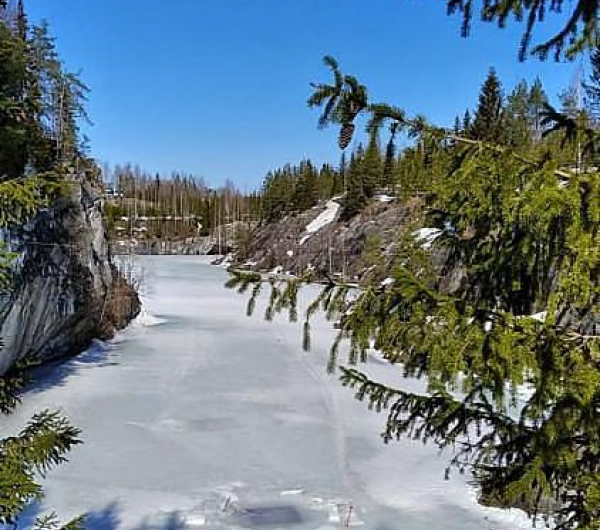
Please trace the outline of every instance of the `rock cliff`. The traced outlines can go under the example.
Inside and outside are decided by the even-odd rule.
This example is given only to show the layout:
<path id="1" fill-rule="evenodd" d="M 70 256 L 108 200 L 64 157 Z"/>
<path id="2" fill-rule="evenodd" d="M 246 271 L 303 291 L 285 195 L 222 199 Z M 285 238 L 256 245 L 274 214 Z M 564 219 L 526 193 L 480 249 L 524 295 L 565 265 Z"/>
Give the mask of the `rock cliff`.
<path id="1" fill-rule="evenodd" d="M 44 361 L 78 353 L 87 347 L 94 338 L 108 338 L 125 325 L 139 312 L 140 302 L 135 292 L 120 275 L 112 261 L 101 210 L 102 206 L 99 192 L 90 182 L 74 182 L 70 192 L 39 213 L 30 223 L 7 236 L 12 250 L 18 253 L 14 286 L 10 293 L 0 297 L 0 335 L 2 342 L 0 353 L 0 376 L 17 360 L 30 357 Z"/>
<path id="2" fill-rule="evenodd" d="M 386 271 L 386 262 L 391 261 L 401 233 L 411 225 L 419 215 L 420 203 L 415 200 L 402 202 L 392 201 L 374 201 L 358 215 L 345 222 L 339 220 L 340 207 L 336 207 L 336 201 L 332 200 L 325 204 L 321 204 L 305 212 L 289 216 L 277 222 L 261 226 L 254 232 L 246 252 L 236 254 L 237 265 L 260 271 L 274 271 L 299 275 L 311 268 L 318 276 L 342 274 L 348 279 L 359 280 L 369 273 L 367 261 L 363 255 L 371 246 L 381 259 L 379 271 Z"/>

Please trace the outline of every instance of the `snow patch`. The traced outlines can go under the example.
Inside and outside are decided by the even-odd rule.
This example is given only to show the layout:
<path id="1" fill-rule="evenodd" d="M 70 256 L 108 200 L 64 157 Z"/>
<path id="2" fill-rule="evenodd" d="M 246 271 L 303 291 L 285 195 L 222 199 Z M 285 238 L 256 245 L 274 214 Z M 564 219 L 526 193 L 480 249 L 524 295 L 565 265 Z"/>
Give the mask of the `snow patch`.
<path id="1" fill-rule="evenodd" d="M 539 322 L 545 322 L 545 321 L 547 317 L 547 311 L 543 311 L 530 315 L 528 318 L 535 320 Z"/>
<path id="2" fill-rule="evenodd" d="M 206 522 L 206 516 L 201 514 L 195 514 L 191 515 L 185 516 L 183 522 L 185 526 L 190 527 L 198 527 L 205 526 Z"/>
<path id="3" fill-rule="evenodd" d="M 442 231 L 436 228 L 422 228 L 412 233 L 417 241 L 421 243 L 423 248 L 430 248 L 435 240 L 441 235 Z"/>
<path id="4" fill-rule="evenodd" d="M 305 489 L 294 489 L 290 490 L 285 490 L 280 492 L 281 497 L 282 496 L 292 496 L 301 495 L 305 493 Z"/>
<path id="5" fill-rule="evenodd" d="M 326 348 L 317 347 L 311 356 L 299 355 L 298 328 L 286 322 L 264 323 L 260 317 L 249 323 L 238 299 L 222 287 L 227 278 L 224 270 L 208 266 L 212 257 L 145 256 L 138 258 L 148 269 L 147 311 L 177 319 L 176 333 L 162 326 L 147 334 L 129 330 L 120 335 L 127 338 L 108 357 L 91 355 L 68 365 L 69 378 L 38 391 L 25 393 L 19 410 L 3 420 L 3 429 L 18 433 L 36 411 L 58 405 L 85 433 L 90 442 L 77 449 L 66 473 L 53 473 L 45 480 L 47 501 L 40 509 L 68 514 L 91 513 L 119 502 L 119 530 L 171 528 L 182 526 L 181 530 L 274 530 L 278 528 L 342 530 L 347 520 L 347 510 L 331 510 L 341 523 L 328 522 L 331 501 L 344 505 L 361 498 L 349 526 L 363 518 L 366 528 L 408 530 L 428 528 L 450 530 L 532 530 L 524 512 L 485 509 L 466 494 L 468 479 L 457 474 L 448 482 L 443 479 L 447 461 L 437 448 L 406 439 L 386 446 L 378 441 L 382 418 L 364 412 L 363 405 L 324 371 L 329 358 Z M 303 524 L 264 524 L 267 520 L 242 511 L 253 506 L 297 508 Z M 369 374 L 395 385 L 398 368 L 383 362 L 369 364 Z M 321 343 L 335 339 L 336 332 L 324 318 L 312 323 Z M 425 392 L 425 381 L 402 380 L 410 392 Z M 282 497 L 280 491 L 305 488 L 305 495 Z M 297 422 L 299 416 L 314 417 L 319 422 Z M 218 399 L 218 415 L 206 407 Z M 321 287 L 313 286 L 307 294 L 319 295 Z"/>
<path id="6" fill-rule="evenodd" d="M 361 526 L 365 523 L 357 517 L 356 508 L 351 503 L 330 501 L 329 506 L 329 522 L 341 524 L 346 527 L 353 526 Z"/>
<path id="7" fill-rule="evenodd" d="M 318 231 L 322 228 L 334 221 L 337 215 L 341 205 L 333 200 L 329 200 L 326 205 L 326 209 L 320 214 L 311 222 L 306 226 L 306 232 L 310 234 Z"/>
<path id="8" fill-rule="evenodd" d="M 393 278 L 389 277 L 387 277 L 387 278 L 380 282 L 380 287 L 384 288 L 393 284 L 395 281 Z"/>
<path id="9" fill-rule="evenodd" d="M 299 244 L 300 246 L 304 244 L 309 238 L 310 240 L 311 234 L 306 234 L 300 239 Z"/>
<path id="10" fill-rule="evenodd" d="M 396 197 L 391 195 L 385 194 L 379 194 L 375 196 L 376 200 L 382 203 L 388 203 L 392 202 L 396 200 Z"/>
<path id="11" fill-rule="evenodd" d="M 149 327 L 156 326 L 162 324 L 166 322 L 166 320 L 157 317 L 149 313 L 146 307 L 142 305 L 142 307 L 139 314 L 135 320 L 134 323 L 139 326 L 144 327 Z"/>

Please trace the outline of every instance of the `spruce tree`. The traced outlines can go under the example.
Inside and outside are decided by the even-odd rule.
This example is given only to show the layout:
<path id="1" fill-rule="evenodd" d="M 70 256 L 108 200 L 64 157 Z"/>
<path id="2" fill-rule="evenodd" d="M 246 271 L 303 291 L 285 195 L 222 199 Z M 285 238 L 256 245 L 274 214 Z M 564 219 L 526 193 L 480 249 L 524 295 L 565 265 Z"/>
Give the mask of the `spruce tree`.
<path id="1" fill-rule="evenodd" d="M 396 161 L 396 146 L 395 142 L 397 127 L 392 126 L 389 139 L 386 148 L 385 156 L 383 165 L 381 186 L 384 188 L 388 188 L 393 185 Z"/>
<path id="2" fill-rule="evenodd" d="M 333 84 L 312 83 L 313 92 L 307 101 L 308 107 L 322 107 L 323 111 L 319 119 L 319 127 L 324 127 L 330 124 L 338 124 L 340 128 L 338 143 L 340 149 L 345 150 L 349 145 L 353 137 L 355 129 L 354 121 L 357 115 L 365 109 L 367 100 L 366 88 L 362 85 L 352 76 L 343 76 L 340 71 L 336 60 L 330 56 L 326 56 L 323 61 L 333 74 Z"/>
<path id="3" fill-rule="evenodd" d="M 548 104 L 548 99 L 540 79 L 536 78 L 530 89 L 528 106 L 529 108 L 529 122 L 533 133 L 533 137 L 536 142 L 540 141 L 542 136 L 543 130 L 541 123 L 545 109 Z"/>
<path id="4" fill-rule="evenodd" d="M 317 175 L 315 170 L 310 161 L 306 160 L 301 162 L 296 172 L 294 179 L 294 191 L 292 197 L 292 208 L 296 211 L 304 211 L 309 209 L 316 204 L 318 200 L 317 179 Z"/>
<path id="5" fill-rule="evenodd" d="M 341 217 L 342 220 L 347 220 L 353 217 L 362 211 L 367 202 L 367 195 L 364 188 L 363 177 L 363 167 L 364 153 L 359 145 L 357 152 L 352 154 L 347 171 L 346 188 L 342 203 L 343 209 Z"/>
<path id="6" fill-rule="evenodd" d="M 472 128 L 472 136 L 479 140 L 497 143 L 501 143 L 504 141 L 503 120 L 503 100 L 501 83 L 494 68 L 491 68 L 480 92 L 478 104 Z"/>
<path id="7" fill-rule="evenodd" d="M 529 88 L 526 81 L 522 80 L 513 90 L 507 99 L 504 123 L 506 129 L 505 136 L 507 144 L 514 148 L 521 149 L 526 149 L 532 140 L 532 132 L 529 120 Z"/>
<path id="8" fill-rule="evenodd" d="M 24 41 L 13 34 L 10 28 L 0 21 L 0 178 L 7 177 L 17 177 L 22 174 L 27 163 L 27 135 L 26 112 L 23 100 L 24 95 L 23 90 L 26 80 L 26 49 Z"/>
<path id="9" fill-rule="evenodd" d="M 346 181 L 347 183 L 348 163 L 346 157 L 346 152 L 342 150 L 339 167 L 337 172 L 338 176 L 338 185 L 335 187 L 339 190 L 335 193 L 342 193 L 345 191 Z"/>
<path id="10" fill-rule="evenodd" d="M 591 71 L 587 82 L 584 83 L 584 86 L 586 98 L 586 107 L 590 115 L 594 118 L 596 122 L 600 122 L 600 46 L 597 46 L 590 55 L 590 63 Z"/>
<path id="11" fill-rule="evenodd" d="M 472 118 L 469 109 L 466 109 L 463 117 L 462 128 L 463 132 L 466 136 L 470 136 L 472 132 Z"/>
<path id="12" fill-rule="evenodd" d="M 362 188 L 367 200 L 373 197 L 377 188 L 381 186 L 383 179 L 383 167 L 377 134 L 373 133 L 370 136 L 369 143 L 362 160 L 361 169 Z"/>
<path id="13" fill-rule="evenodd" d="M 28 23 L 27 18 L 24 7 L 23 0 L 19 0 L 17 5 L 16 22 L 16 34 L 22 41 L 26 42 L 28 38 Z"/>
<path id="14" fill-rule="evenodd" d="M 462 125 L 461 120 L 459 116 L 456 116 L 455 119 L 453 129 L 455 134 L 457 135 L 461 133 L 462 131 Z"/>

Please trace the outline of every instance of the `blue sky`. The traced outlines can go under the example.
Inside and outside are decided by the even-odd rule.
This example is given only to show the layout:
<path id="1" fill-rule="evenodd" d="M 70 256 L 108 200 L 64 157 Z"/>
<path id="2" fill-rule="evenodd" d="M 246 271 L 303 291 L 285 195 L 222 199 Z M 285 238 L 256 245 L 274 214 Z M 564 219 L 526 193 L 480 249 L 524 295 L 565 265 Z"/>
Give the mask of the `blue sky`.
<path id="1" fill-rule="evenodd" d="M 306 107 L 310 82 L 329 78 L 320 60 L 326 53 L 336 56 L 344 70 L 357 76 L 369 89 L 373 100 L 395 103 L 411 113 L 422 113 L 435 123 L 451 125 L 457 112 L 476 105 L 479 87 L 491 65 L 496 68 L 506 88 L 512 86 L 521 78 L 541 77 L 551 98 L 571 82 L 578 65 L 528 60 L 524 64 L 517 62 L 517 49 L 522 27 L 514 25 L 506 29 L 477 25 L 468 40 L 459 37 L 460 18 L 446 16 L 443 2 L 431 0 L 25 0 L 31 20 L 48 19 L 63 59 L 72 71 L 79 71 L 92 90 L 89 108 L 94 125 L 88 132 L 94 157 L 112 163 L 133 162 L 152 171 L 178 170 L 203 176 L 214 186 L 229 177 L 247 189 L 258 185 L 267 170 L 309 156 L 317 162 L 338 162 L 340 154 L 335 145 L 336 132 L 316 130 L 317 112 Z M 543 31 L 553 28 L 552 20 Z"/>

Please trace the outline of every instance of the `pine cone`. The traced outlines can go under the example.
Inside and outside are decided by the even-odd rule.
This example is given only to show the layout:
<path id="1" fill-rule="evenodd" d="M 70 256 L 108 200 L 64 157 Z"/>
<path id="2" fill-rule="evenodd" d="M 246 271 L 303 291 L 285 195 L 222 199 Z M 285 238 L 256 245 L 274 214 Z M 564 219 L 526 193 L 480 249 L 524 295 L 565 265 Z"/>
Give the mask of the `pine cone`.
<path id="1" fill-rule="evenodd" d="M 355 130 L 355 125 L 352 123 L 344 123 L 341 128 L 338 143 L 339 147 L 343 150 L 347 148 L 351 141 Z"/>

